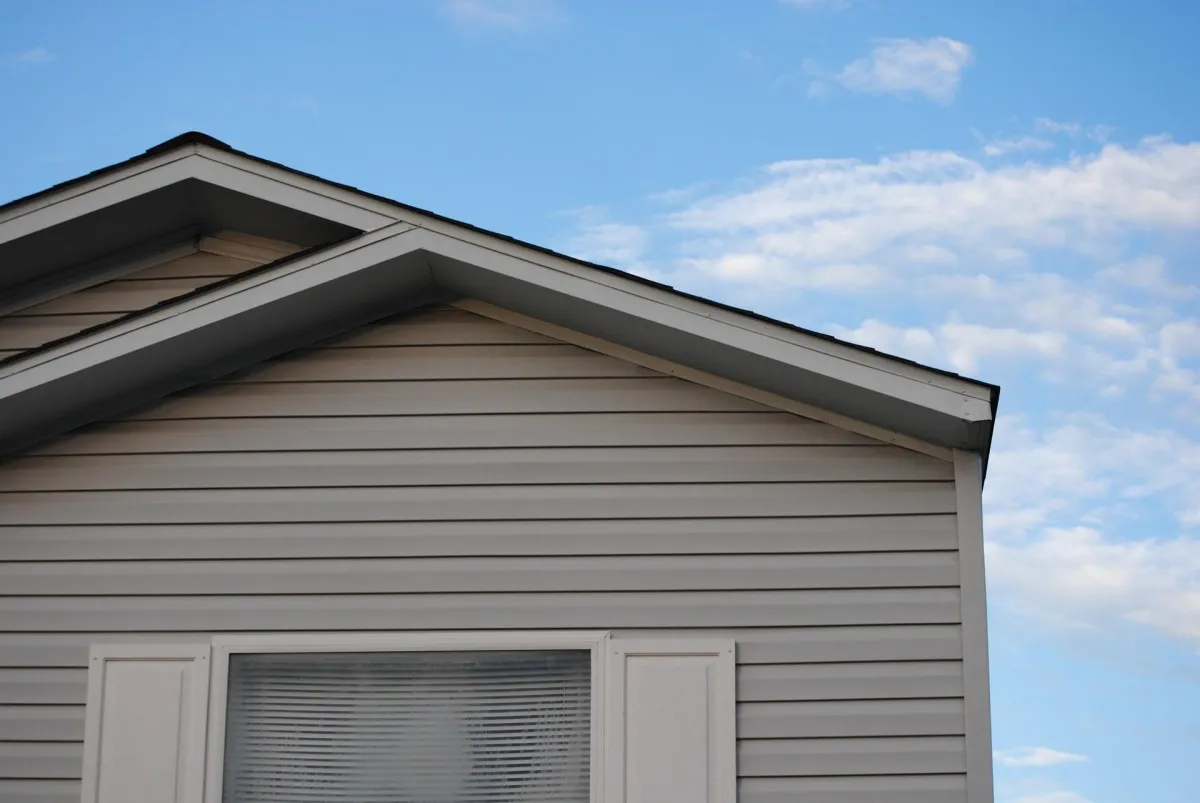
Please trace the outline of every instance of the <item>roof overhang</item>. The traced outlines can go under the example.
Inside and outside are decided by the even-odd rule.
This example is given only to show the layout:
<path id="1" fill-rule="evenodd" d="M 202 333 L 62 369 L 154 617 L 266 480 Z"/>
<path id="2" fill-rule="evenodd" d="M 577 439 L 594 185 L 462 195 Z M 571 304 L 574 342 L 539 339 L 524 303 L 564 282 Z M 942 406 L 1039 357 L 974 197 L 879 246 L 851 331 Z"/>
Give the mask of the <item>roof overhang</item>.
<path id="1" fill-rule="evenodd" d="M 0 452 L 7 452 L 292 349 L 430 301 L 472 298 L 849 418 L 941 448 L 988 452 L 998 389 L 677 292 L 668 287 L 557 254 L 336 185 L 200 141 L 186 143 L 67 186 L 0 209 L 0 263 L 10 270 L 3 248 L 29 237 L 45 237 L 97 214 L 121 216 L 157 193 L 189 193 L 230 193 L 243 200 L 235 227 L 244 231 L 256 208 L 262 226 L 317 219 L 327 227 L 318 237 L 339 240 L 271 264 L 154 309 L 143 311 L 0 365 Z"/>

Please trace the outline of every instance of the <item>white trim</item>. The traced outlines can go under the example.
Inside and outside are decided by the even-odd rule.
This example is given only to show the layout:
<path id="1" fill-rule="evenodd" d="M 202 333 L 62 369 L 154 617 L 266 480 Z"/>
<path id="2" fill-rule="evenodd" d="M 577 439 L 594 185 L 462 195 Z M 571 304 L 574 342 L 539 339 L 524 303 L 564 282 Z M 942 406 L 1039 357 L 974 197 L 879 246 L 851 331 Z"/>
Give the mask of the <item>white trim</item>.
<path id="1" fill-rule="evenodd" d="M 200 145 L 184 145 L 179 148 L 22 204 L 0 213 L 0 244 L 16 239 L 188 179 L 196 179 L 234 191 L 240 192 L 364 231 L 371 231 L 401 219 L 400 209 L 311 179 L 304 185 L 292 174 L 237 155 Z M 292 180 L 283 180 L 286 173 Z"/>
<path id="2" fill-rule="evenodd" d="M 442 256 L 476 266 L 486 265 L 488 270 L 669 328 L 770 358 L 782 364 L 818 374 L 969 422 L 992 420 L 989 391 L 979 385 L 881 356 L 876 357 L 851 347 L 733 313 L 658 288 L 524 248 L 518 254 L 506 253 L 506 244 L 491 236 L 489 244 L 471 242 L 464 232 L 445 233 L 426 229 L 430 250 Z"/>
<path id="3" fill-rule="evenodd" d="M 345 210 L 344 215 L 353 215 L 356 220 L 368 221 L 373 218 L 378 222 L 368 227 L 354 225 L 365 231 L 397 221 L 408 221 L 413 215 L 399 205 L 373 198 L 363 193 L 337 186 L 325 180 L 304 176 L 285 168 L 276 167 L 238 154 L 201 144 L 196 146 L 197 155 L 212 162 L 249 173 L 273 184 L 284 193 L 295 192 L 318 197 L 329 203 L 341 205 Z M 234 189 L 233 185 L 222 185 Z"/>
<path id="4" fill-rule="evenodd" d="M 210 652 L 209 644 L 93 644 L 90 649 L 81 790 L 81 803 L 96 803 L 99 792 L 100 761 L 103 748 L 101 740 L 105 702 L 105 686 L 108 663 L 115 660 L 151 661 L 172 660 L 188 660 L 196 663 L 190 689 L 183 690 L 186 700 L 180 706 L 187 705 L 192 715 L 186 740 L 188 748 L 185 758 L 184 777 L 192 781 L 186 785 L 181 803 L 201 803 L 206 739 Z"/>
<path id="5" fill-rule="evenodd" d="M 591 656 L 591 803 L 604 803 L 604 774 L 605 718 L 607 686 L 605 655 L 610 633 L 603 631 L 521 631 L 480 632 L 287 634 L 214 636 L 212 640 L 212 670 L 208 696 L 208 751 L 204 803 L 222 803 L 226 715 L 230 655 L 237 653 L 367 652 L 526 650 L 588 650 Z"/>
<path id="6" fill-rule="evenodd" d="M 363 203 L 363 196 L 346 192 L 337 192 L 332 186 L 304 187 L 297 182 L 284 180 L 280 173 L 287 173 L 252 160 L 200 144 L 197 148 L 196 162 L 192 165 L 193 177 L 205 182 L 291 208 L 364 231 L 370 231 L 396 222 L 399 218 L 395 208 L 389 209 L 390 214 Z"/>
<path id="7" fill-rule="evenodd" d="M 988 636 L 982 505 L 982 479 L 980 454 L 954 449 L 955 480 L 959 544 L 961 616 L 962 623 L 965 720 L 965 743 L 967 767 L 967 803 L 992 803 L 994 796 L 993 786 Z"/>
<path id="8" fill-rule="evenodd" d="M 179 150 L 169 151 L 90 180 L 79 183 L 31 200 L 0 212 L 0 244 L 24 235 L 105 207 L 189 177 L 187 168 L 179 165 L 194 155 L 194 147 L 182 146 Z"/>
<path id="9" fill-rule="evenodd" d="M 896 432 L 714 375 L 509 310 L 475 299 L 463 299 L 450 303 L 454 307 L 510 325 L 549 336 L 578 346 L 717 390 L 811 419 L 819 421 L 884 442 L 947 461 L 952 460 L 952 450 Z"/>
<path id="10" fill-rule="evenodd" d="M 990 391 L 976 382 L 901 361 L 884 354 L 872 354 L 844 343 L 794 330 L 789 327 L 719 307 L 709 302 L 691 298 L 631 278 L 600 270 L 572 259 L 450 222 L 413 212 L 405 212 L 405 219 L 415 225 L 465 246 L 490 251 L 499 256 L 508 257 L 542 267 L 571 278 L 580 279 L 600 287 L 621 292 L 680 313 L 690 313 L 692 319 L 701 319 L 784 345 L 801 347 L 813 353 L 814 358 L 830 358 L 847 364 L 846 371 L 865 368 L 964 397 L 956 406 L 948 407 L 954 414 L 983 416 L 972 420 L 990 420 L 990 406 L 985 409 L 971 402 L 981 402 L 990 405 Z M 480 262 L 461 255 L 465 252 L 438 249 L 440 253 L 475 264 Z M 721 342 L 737 342 L 738 338 L 724 338 Z M 759 353 L 771 353 L 769 348 Z"/>
<path id="11" fill-rule="evenodd" d="M 714 710 L 708 710 L 710 750 L 715 766 L 710 767 L 712 783 L 706 803 L 737 803 L 736 744 L 736 643 L 734 639 L 710 638 L 663 637 L 654 639 L 612 639 L 608 645 L 608 706 L 606 715 L 608 734 L 605 750 L 605 785 L 607 792 L 606 803 L 633 803 L 626 800 L 626 717 L 627 711 L 626 686 L 629 657 L 643 657 L 680 656 L 712 659 Z"/>

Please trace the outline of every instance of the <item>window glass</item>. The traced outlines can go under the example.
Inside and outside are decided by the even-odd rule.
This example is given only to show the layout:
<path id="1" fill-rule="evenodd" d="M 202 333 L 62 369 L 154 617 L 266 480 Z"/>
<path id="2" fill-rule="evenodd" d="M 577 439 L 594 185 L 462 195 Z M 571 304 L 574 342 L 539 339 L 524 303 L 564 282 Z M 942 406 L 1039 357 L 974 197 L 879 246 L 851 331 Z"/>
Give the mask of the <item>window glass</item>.
<path id="1" fill-rule="evenodd" d="M 329 801 L 363 803 L 585 803 L 589 800 L 591 655 L 583 650 L 517 651 L 233 654 L 230 659 L 224 776 L 224 803 L 315 803 Z"/>

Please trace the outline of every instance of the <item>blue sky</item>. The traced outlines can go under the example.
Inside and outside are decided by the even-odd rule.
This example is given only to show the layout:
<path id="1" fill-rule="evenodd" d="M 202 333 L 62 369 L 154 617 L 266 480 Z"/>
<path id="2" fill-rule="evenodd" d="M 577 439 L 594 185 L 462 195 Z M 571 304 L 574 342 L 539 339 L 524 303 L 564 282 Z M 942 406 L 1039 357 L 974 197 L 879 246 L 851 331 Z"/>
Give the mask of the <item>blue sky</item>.
<path id="1" fill-rule="evenodd" d="M 1182 803 L 1200 800 L 1194 757 L 1200 752 L 1200 204 L 1199 3 L 1068 0 L 782 0 L 574 3 L 533 0 L 141 3 L 112 1 L 0 4 L 0 201 L 127 157 L 184 130 L 200 129 L 250 152 L 512 235 L 668 281 L 676 286 L 998 383 L 1005 387 L 986 496 L 998 798 L 1003 803 Z"/>

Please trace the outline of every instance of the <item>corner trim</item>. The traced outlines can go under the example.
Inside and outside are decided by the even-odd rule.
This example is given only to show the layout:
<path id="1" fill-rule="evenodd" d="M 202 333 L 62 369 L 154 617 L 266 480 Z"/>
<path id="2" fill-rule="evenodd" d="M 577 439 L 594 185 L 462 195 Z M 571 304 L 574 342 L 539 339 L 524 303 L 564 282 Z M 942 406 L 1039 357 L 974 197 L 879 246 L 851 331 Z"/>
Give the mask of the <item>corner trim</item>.
<path id="1" fill-rule="evenodd" d="M 961 613 L 963 652 L 966 763 L 967 767 L 967 803 L 992 803 L 994 799 L 993 779 L 988 636 L 982 503 L 982 480 L 980 454 L 955 449 L 953 453 L 959 545 Z"/>

